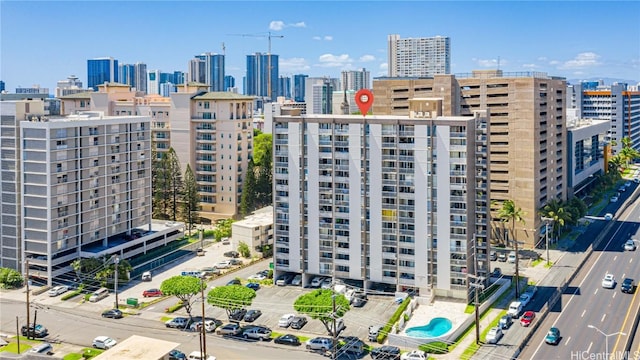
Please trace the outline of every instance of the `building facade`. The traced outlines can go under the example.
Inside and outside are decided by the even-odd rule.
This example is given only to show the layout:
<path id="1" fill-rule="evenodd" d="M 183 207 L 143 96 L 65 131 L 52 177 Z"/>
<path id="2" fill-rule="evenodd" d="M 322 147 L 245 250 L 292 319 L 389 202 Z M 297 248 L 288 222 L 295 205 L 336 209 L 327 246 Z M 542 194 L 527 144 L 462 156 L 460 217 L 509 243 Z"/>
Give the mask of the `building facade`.
<path id="1" fill-rule="evenodd" d="M 357 91 L 361 89 L 371 89 L 370 71 L 367 71 L 364 67 L 360 70 L 350 71 L 342 71 L 341 76 L 341 90 L 348 90 Z"/>
<path id="2" fill-rule="evenodd" d="M 95 92 L 98 90 L 98 86 L 106 82 L 118 82 L 119 78 L 118 61 L 112 57 L 106 57 L 87 60 L 87 70 L 88 88 L 93 88 Z"/>
<path id="3" fill-rule="evenodd" d="M 90 89 L 83 89 L 83 83 L 74 75 L 70 75 L 67 79 L 58 81 L 55 93 L 55 97 L 59 98 L 60 97 L 77 93 L 86 92 Z"/>
<path id="4" fill-rule="evenodd" d="M 210 53 L 212 52 L 207 52 L 200 55 L 196 55 L 189 65 L 190 70 L 189 81 L 192 82 L 199 82 L 209 85 L 209 91 L 213 91 L 217 92 L 222 91 L 226 91 L 224 79 L 225 77 L 225 55 Z M 174 82 L 176 84 L 184 83 L 184 81 Z"/>
<path id="5" fill-rule="evenodd" d="M 305 84 L 306 80 L 308 77 L 308 75 L 302 74 L 298 74 L 293 76 L 293 92 L 292 94 L 294 101 L 299 102 L 304 102 L 305 100 Z"/>
<path id="6" fill-rule="evenodd" d="M 490 161 L 492 210 L 496 212 L 504 200 L 513 200 L 524 213 L 524 222 L 516 225 L 516 237 L 524 247 L 532 247 L 537 243 L 540 232 L 532 231 L 541 227 L 539 211 L 550 199 L 567 200 L 567 185 L 568 157 L 566 141 L 565 102 L 566 82 L 564 78 L 552 77 L 544 73 L 504 73 L 498 70 L 486 70 L 458 75 L 437 75 L 431 78 L 376 78 L 373 83 L 373 115 L 401 114 L 409 108 L 410 99 L 418 97 L 437 97 L 443 99 L 443 115 L 462 116 L 472 114 L 474 110 L 486 109 L 490 112 L 491 128 Z M 512 243 L 502 231 L 498 219 L 494 218 L 492 240 Z"/>
<path id="7" fill-rule="evenodd" d="M 232 223 L 232 233 L 233 235 L 231 240 L 232 248 L 237 249 L 241 242 L 248 245 L 251 252 L 251 256 L 263 257 L 266 250 L 272 249 L 274 232 L 273 231 L 274 220 L 273 213 L 273 207 L 270 206 L 265 208 L 257 210 L 255 212 L 241 220 Z"/>
<path id="8" fill-rule="evenodd" d="M 246 81 L 244 91 L 245 95 L 252 95 L 265 98 L 266 101 L 273 101 L 277 98 L 278 90 L 279 66 L 279 55 L 256 53 L 253 55 L 247 55 L 246 60 Z"/>
<path id="9" fill-rule="evenodd" d="M 580 119 L 567 122 L 568 167 L 567 182 L 568 193 L 579 197 L 583 196 L 595 180 L 595 175 L 599 174 L 603 174 L 606 166 L 604 152 L 605 144 L 609 144 L 606 140 L 609 131 L 611 127 L 609 120 Z"/>
<path id="10" fill-rule="evenodd" d="M 274 260 L 276 276 L 285 272 L 302 273 L 305 285 L 317 274 L 356 283 L 365 288 L 391 287 L 394 291 L 415 290 L 422 296 L 438 295 L 468 299 L 467 274 L 487 276 L 489 263 L 486 259 L 488 248 L 488 180 L 487 163 L 488 119 L 485 111 L 477 111 L 470 117 L 441 117 L 441 99 L 416 99 L 404 115 L 375 116 L 343 115 L 275 116 L 273 125 L 274 153 L 274 193 L 275 231 Z"/>
<path id="11" fill-rule="evenodd" d="M 288 99 L 291 99 L 291 77 L 281 76 L 278 79 L 278 97 L 284 97 Z"/>
<path id="12" fill-rule="evenodd" d="M 307 105 L 306 109 L 308 114 L 331 114 L 333 110 L 333 92 L 339 88 L 339 81 L 337 78 L 321 77 L 305 78 L 305 101 Z"/>
<path id="13" fill-rule="evenodd" d="M 410 38 L 402 39 L 396 34 L 388 35 L 388 77 L 419 77 L 432 76 L 438 74 L 451 74 L 450 64 L 451 62 L 450 55 L 450 38 L 442 36 L 417 38 Z"/>

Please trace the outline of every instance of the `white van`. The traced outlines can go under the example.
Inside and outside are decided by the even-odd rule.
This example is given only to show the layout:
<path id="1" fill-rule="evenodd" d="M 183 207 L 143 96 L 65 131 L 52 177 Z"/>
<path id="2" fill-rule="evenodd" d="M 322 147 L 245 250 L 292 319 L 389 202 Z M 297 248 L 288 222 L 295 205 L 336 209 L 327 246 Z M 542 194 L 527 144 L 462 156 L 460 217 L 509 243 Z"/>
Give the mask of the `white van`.
<path id="1" fill-rule="evenodd" d="M 507 315 L 509 315 L 513 318 L 515 318 L 519 317 L 523 309 L 522 303 L 519 301 L 515 301 L 511 303 L 507 312 Z"/>
<path id="2" fill-rule="evenodd" d="M 96 302 L 107 297 L 109 294 L 109 290 L 106 288 L 101 288 L 97 290 L 90 296 L 89 301 L 92 302 Z"/>
<path id="3" fill-rule="evenodd" d="M 141 277 L 142 282 L 143 281 L 151 281 L 152 279 L 152 275 L 150 271 L 144 271 Z"/>

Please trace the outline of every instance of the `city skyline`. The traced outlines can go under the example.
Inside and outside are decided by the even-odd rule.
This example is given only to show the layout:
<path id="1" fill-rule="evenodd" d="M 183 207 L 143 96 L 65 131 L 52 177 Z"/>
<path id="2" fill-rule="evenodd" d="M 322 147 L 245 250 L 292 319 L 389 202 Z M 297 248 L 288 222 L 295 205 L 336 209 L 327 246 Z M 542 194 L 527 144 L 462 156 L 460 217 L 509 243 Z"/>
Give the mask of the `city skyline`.
<path id="1" fill-rule="evenodd" d="M 296 74 L 339 78 L 341 71 L 367 68 L 373 78 L 387 75 L 387 36 L 396 33 L 402 38 L 446 36 L 451 38 L 451 73 L 465 73 L 477 69 L 501 69 L 505 71 L 539 71 L 572 79 L 613 78 L 635 82 L 640 81 L 640 30 L 636 25 L 640 19 L 640 4 L 633 2 L 471 2 L 453 1 L 431 2 L 400 2 L 378 1 L 319 2 L 261 1 L 257 2 L 193 1 L 189 2 L 157 1 L 127 2 L 127 7 L 117 6 L 118 2 L 85 1 L 81 2 L 64 1 L 46 2 L 0 1 L 1 47 L 0 78 L 11 93 L 18 87 L 42 86 L 54 94 L 56 82 L 75 74 L 84 84 L 88 84 L 86 65 L 88 59 L 110 56 L 124 64 L 147 63 L 147 70 L 187 71 L 189 62 L 194 56 L 207 52 L 225 54 L 226 75 L 233 76 L 240 91 L 246 68 L 246 56 L 259 52 L 266 55 L 271 34 L 271 53 L 279 56 L 280 75 L 291 77 Z M 621 37 L 602 28 L 615 23 Z M 570 16 L 579 9 L 580 16 Z M 165 20 L 172 26 L 161 26 Z M 72 13 L 75 21 L 67 20 Z M 212 16 L 202 18 L 208 11 Z"/>

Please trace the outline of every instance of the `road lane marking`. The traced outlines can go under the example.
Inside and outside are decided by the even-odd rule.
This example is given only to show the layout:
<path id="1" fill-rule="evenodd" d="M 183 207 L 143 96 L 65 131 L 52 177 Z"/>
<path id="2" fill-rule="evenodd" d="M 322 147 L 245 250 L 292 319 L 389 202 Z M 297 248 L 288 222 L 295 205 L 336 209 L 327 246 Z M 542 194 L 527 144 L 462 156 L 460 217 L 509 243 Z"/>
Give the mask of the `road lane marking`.
<path id="1" fill-rule="evenodd" d="M 603 315 L 601 319 L 601 322 L 603 322 L 606 317 L 606 313 L 604 314 Z"/>
<path id="2" fill-rule="evenodd" d="M 586 309 L 584 310 L 583 311 L 583 312 L 581 316 L 581 317 L 585 317 L 584 316 L 586 312 Z"/>
<path id="3" fill-rule="evenodd" d="M 617 259 L 617 255 L 615 256 L 614 257 L 613 261 L 615 262 Z"/>
<path id="4" fill-rule="evenodd" d="M 594 290 L 594 295 L 596 295 L 599 289 L 597 287 L 595 291 Z"/>
<path id="5" fill-rule="evenodd" d="M 593 343 L 592 341 L 589 345 L 589 346 L 586 352 L 588 354 L 590 354 L 590 351 L 593 344 Z"/>
<path id="6" fill-rule="evenodd" d="M 565 346 L 569 346 L 568 345 L 571 339 L 571 337 L 570 337 L 566 340 L 565 345 Z"/>
<path id="7" fill-rule="evenodd" d="M 633 262 L 633 258 L 630 258 L 629 263 L 632 263 Z"/>
<path id="8" fill-rule="evenodd" d="M 629 306 L 626 314 L 621 329 L 620 327 L 620 332 L 624 332 L 623 331 L 629 318 L 630 313 L 636 300 L 636 297 L 638 293 L 637 288 L 632 298 L 630 306 Z M 616 341 L 613 348 L 615 354 L 615 350 L 618 346 L 621 337 L 621 333 L 616 337 Z"/>
<path id="9" fill-rule="evenodd" d="M 615 298 L 617 293 L 618 292 L 614 292 L 612 298 Z"/>

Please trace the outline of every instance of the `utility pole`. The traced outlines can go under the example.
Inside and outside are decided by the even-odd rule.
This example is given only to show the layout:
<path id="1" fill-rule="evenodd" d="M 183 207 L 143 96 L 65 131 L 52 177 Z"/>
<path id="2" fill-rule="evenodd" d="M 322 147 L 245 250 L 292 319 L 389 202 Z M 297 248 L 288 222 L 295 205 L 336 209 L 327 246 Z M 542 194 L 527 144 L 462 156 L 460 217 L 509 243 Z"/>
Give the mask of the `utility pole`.
<path id="1" fill-rule="evenodd" d="M 26 298 L 26 315 L 27 335 L 27 339 L 31 339 L 30 334 L 31 334 L 30 329 L 30 300 L 29 295 L 30 291 L 29 286 L 29 259 L 25 259 L 25 270 Z M 35 331 L 35 326 L 34 328 L 34 333 Z"/>
<path id="2" fill-rule="evenodd" d="M 205 280 L 201 279 L 201 308 L 202 316 L 201 333 L 200 335 L 202 339 L 202 348 L 201 359 L 205 360 L 207 358 L 206 356 L 207 352 L 206 347 L 206 340 L 205 319 L 205 310 L 204 285 L 204 281 Z"/>
<path id="3" fill-rule="evenodd" d="M 548 217 L 541 217 L 541 221 L 545 221 L 545 229 L 546 249 L 546 253 L 547 263 L 547 267 L 550 266 L 549 244 L 549 233 L 548 235 L 549 228 L 548 230 L 549 221 L 553 221 L 553 219 Z"/>
<path id="4" fill-rule="evenodd" d="M 115 298 L 115 309 L 119 309 L 118 292 L 118 270 L 119 258 L 116 254 L 115 260 L 114 258 L 115 270 L 115 278 L 114 282 Z"/>
<path id="5" fill-rule="evenodd" d="M 475 299 L 474 303 L 475 311 L 475 317 L 476 339 L 476 344 L 480 344 L 480 328 L 479 305 L 479 301 L 478 290 L 483 290 L 485 286 L 481 283 L 482 278 L 474 275 L 466 275 L 470 278 L 477 281 L 468 285 L 474 289 Z"/>
<path id="6" fill-rule="evenodd" d="M 19 331 L 19 318 L 20 317 L 16 316 L 16 330 L 17 348 L 17 353 L 20 354 L 20 335 L 21 335 Z M 28 327 L 28 324 L 27 325 Z"/>
<path id="7" fill-rule="evenodd" d="M 332 306 L 333 310 L 332 315 L 333 330 L 332 333 L 332 360 L 336 360 L 337 341 L 336 324 L 336 295 L 335 290 L 332 295 Z"/>

